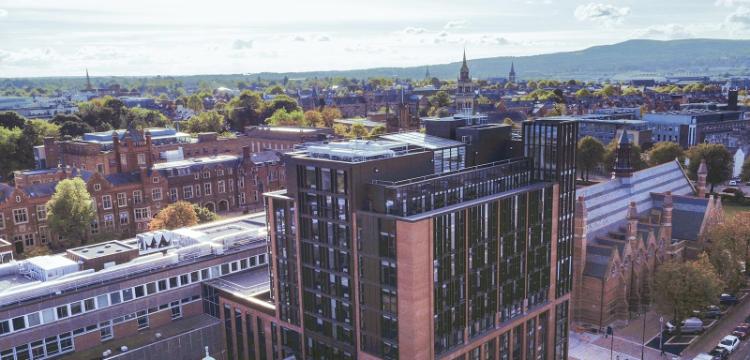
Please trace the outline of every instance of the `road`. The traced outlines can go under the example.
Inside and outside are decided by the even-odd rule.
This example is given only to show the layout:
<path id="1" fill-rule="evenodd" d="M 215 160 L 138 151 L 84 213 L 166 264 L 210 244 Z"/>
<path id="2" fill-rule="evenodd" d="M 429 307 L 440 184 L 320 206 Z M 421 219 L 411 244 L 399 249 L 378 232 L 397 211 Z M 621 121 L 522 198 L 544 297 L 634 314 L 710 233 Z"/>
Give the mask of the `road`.
<path id="1" fill-rule="evenodd" d="M 733 307 L 722 317 L 721 321 L 709 331 L 704 334 L 693 344 L 683 352 L 681 359 L 691 360 L 698 354 L 704 352 L 708 352 L 715 347 L 722 338 L 727 335 L 739 324 L 745 321 L 745 319 L 750 313 L 750 296 L 745 296 L 741 303 Z M 735 353 L 730 356 L 730 360 L 750 360 L 750 336 L 742 342 L 739 349 Z"/>

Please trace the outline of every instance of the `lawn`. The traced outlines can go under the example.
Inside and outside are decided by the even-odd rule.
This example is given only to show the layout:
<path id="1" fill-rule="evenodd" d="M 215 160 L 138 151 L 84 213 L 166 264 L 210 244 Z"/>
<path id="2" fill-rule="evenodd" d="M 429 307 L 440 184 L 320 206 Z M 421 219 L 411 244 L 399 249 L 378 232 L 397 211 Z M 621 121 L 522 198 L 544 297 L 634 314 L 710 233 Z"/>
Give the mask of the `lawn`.
<path id="1" fill-rule="evenodd" d="M 746 205 L 739 205 L 733 202 L 727 202 L 729 201 L 725 202 L 722 202 L 722 206 L 724 210 L 727 217 L 732 217 L 736 214 L 740 212 L 746 211 L 750 211 L 750 206 Z"/>

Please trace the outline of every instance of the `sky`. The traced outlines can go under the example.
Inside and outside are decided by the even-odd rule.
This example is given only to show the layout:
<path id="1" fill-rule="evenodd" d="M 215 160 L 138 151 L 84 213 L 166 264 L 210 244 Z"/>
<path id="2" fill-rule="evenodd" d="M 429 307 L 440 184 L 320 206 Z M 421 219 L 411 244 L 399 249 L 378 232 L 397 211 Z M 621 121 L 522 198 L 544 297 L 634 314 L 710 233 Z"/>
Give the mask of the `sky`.
<path id="1" fill-rule="evenodd" d="M 357 69 L 387 66 L 415 66 L 459 61 L 464 47 L 469 58 L 530 55 L 575 50 L 638 38 L 663 40 L 691 38 L 750 39 L 750 0 L 451 0 L 314 0 L 217 0 L 197 2 L 193 0 L 98 0 L 0 0 L 0 77 L 82 76 L 87 68 L 92 76 L 223 74 Z"/>

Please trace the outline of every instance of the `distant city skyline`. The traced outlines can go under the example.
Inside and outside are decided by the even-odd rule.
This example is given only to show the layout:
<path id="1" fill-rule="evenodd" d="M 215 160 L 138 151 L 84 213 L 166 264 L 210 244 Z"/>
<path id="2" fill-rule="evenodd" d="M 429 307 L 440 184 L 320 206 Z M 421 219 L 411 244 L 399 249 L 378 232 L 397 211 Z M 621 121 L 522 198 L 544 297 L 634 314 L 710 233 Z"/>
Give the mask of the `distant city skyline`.
<path id="1" fill-rule="evenodd" d="M 459 61 L 464 45 L 470 59 L 498 56 L 521 56 L 576 50 L 638 38 L 653 39 L 713 38 L 750 39 L 750 0 L 695 0 L 687 2 L 676 0 L 650 1 L 643 0 L 593 1 L 553 0 L 466 0 L 459 2 L 415 0 L 408 2 L 389 0 L 378 2 L 320 0 L 315 2 L 287 1 L 236 3 L 228 0 L 194 3 L 163 1 L 92 2 L 83 0 L 49 1 L 0 1 L 0 77 L 59 76 L 83 76 L 86 67 L 93 76 L 128 75 L 172 75 L 343 70 L 389 66 L 403 67 Z"/>

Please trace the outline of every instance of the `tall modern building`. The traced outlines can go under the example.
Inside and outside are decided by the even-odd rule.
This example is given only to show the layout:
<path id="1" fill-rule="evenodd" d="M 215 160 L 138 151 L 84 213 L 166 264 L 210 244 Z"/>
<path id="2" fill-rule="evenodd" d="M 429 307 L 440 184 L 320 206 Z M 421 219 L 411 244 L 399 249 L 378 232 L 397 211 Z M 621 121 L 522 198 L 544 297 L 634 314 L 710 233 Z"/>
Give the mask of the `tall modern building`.
<path id="1" fill-rule="evenodd" d="M 264 302 L 253 296 L 218 297 L 218 307 L 225 322 L 230 359 L 278 358 L 335 359 L 567 359 L 573 235 L 576 122 L 540 120 L 523 124 L 523 142 L 516 144 L 507 136 L 507 146 L 492 145 L 491 149 L 506 149 L 489 162 L 453 167 L 435 166 L 451 157 L 454 147 L 468 147 L 455 154 L 485 150 L 469 144 L 474 137 L 462 134 L 449 138 L 417 133 L 399 138 L 311 144 L 285 158 L 288 190 L 266 194 L 271 262 L 271 299 Z M 265 338 L 270 328 L 274 339 L 272 348 L 255 349 L 258 328 L 241 319 L 246 314 L 270 318 L 271 327 L 263 328 Z M 472 125 L 456 128 L 454 134 L 496 131 L 505 125 Z"/>

